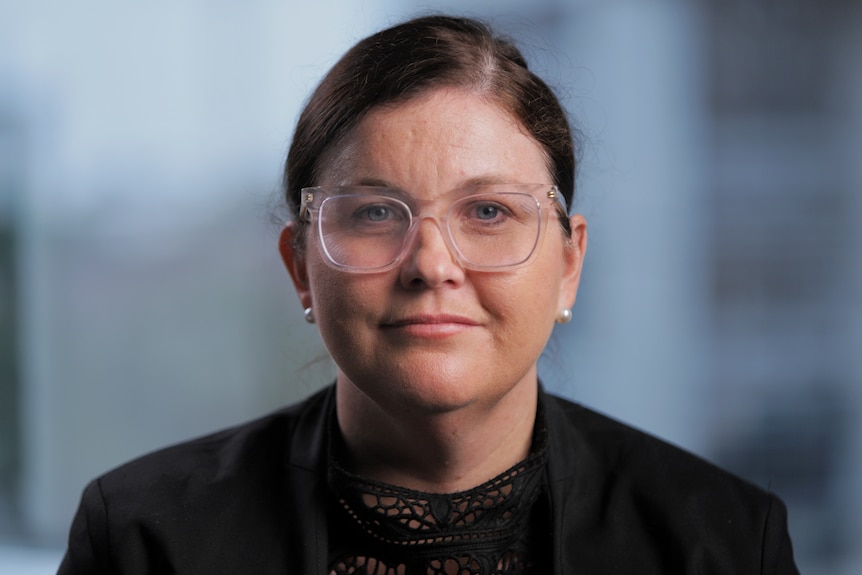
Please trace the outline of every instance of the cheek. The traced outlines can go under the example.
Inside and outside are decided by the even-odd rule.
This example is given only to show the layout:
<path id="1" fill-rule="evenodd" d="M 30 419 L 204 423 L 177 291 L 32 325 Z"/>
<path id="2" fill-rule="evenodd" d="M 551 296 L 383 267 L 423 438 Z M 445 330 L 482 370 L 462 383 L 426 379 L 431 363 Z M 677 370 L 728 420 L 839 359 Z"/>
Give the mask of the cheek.
<path id="1" fill-rule="evenodd" d="M 355 307 L 348 304 L 355 299 L 350 293 L 345 282 L 338 281 L 340 278 L 333 278 L 328 274 L 321 274 L 314 277 L 312 285 L 313 306 L 317 327 L 323 340 L 324 344 L 332 357 L 337 359 L 346 353 L 350 354 L 356 343 L 354 339 L 345 335 L 358 332 L 354 327 L 356 319 L 355 315 L 351 315 L 351 309 L 355 312 Z"/>
<path id="2" fill-rule="evenodd" d="M 315 315 L 321 321 L 337 321 L 348 307 L 348 302 L 356 298 L 353 294 L 355 290 L 348 278 L 327 268 L 323 268 L 311 276 L 311 289 L 314 307 L 316 311 Z"/>
<path id="3" fill-rule="evenodd" d="M 321 261 L 316 261 L 310 268 L 310 279 L 313 304 L 319 329 L 327 342 L 332 342 L 355 338 L 359 332 L 354 329 L 358 326 L 365 323 L 369 317 L 375 317 L 378 312 L 377 307 L 386 301 L 385 289 L 380 284 L 385 279 L 371 275 L 362 275 L 340 272 L 329 267 Z M 343 334 L 353 334 L 348 338 Z"/>
<path id="4" fill-rule="evenodd" d="M 552 289 L 547 275 L 543 275 L 538 267 L 531 265 L 506 276 L 497 278 L 493 281 L 484 282 L 478 290 L 484 306 L 494 315 L 501 324 L 496 333 L 498 338 L 504 338 L 522 342 L 532 341 L 542 333 L 550 333 L 555 316 L 554 305 L 556 298 L 556 290 Z"/>
<path id="5" fill-rule="evenodd" d="M 520 283 L 519 302 L 523 313 L 528 316 L 524 321 L 534 329 L 542 330 L 549 337 L 560 309 L 559 302 L 565 265 L 563 259 L 563 247 L 558 245 L 550 246 L 545 245 L 546 251 L 529 266 L 524 270 L 528 277 L 523 277 Z"/>

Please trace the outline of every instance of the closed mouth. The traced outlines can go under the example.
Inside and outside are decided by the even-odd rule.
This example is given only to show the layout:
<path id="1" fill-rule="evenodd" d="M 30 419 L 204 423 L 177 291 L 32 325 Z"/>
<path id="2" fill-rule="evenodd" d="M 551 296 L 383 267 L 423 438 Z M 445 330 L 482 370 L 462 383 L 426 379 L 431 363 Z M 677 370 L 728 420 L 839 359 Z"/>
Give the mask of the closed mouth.
<path id="1" fill-rule="evenodd" d="M 402 317 L 393 320 L 389 320 L 383 323 L 383 327 L 401 327 L 413 325 L 459 324 L 467 326 L 476 326 L 480 324 L 476 321 L 464 316 L 448 314 L 420 314 Z"/>

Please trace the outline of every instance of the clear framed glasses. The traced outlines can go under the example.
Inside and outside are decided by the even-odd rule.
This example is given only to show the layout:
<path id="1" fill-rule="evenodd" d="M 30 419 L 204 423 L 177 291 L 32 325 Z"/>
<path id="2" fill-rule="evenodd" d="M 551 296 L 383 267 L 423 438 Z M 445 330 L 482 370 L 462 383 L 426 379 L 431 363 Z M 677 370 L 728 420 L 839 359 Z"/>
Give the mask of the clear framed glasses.
<path id="1" fill-rule="evenodd" d="M 529 263 L 541 242 L 549 211 L 566 215 L 565 201 L 556 186 L 545 184 L 491 184 L 472 187 L 467 195 L 460 195 L 439 215 L 424 213 L 432 210 L 401 190 L 374 186 L 324 186 L 301 189 L 300 217 L 316 229 L 320 248 L 327 262 L 335 268 L 354 273 L 370 273 L 387 271 L 398 265 L 408 252 L 421 222 L 427 219 L 434 221 L 454 258 L 465 268 L 484 271 L 501 271 L 513 269 Z"/>

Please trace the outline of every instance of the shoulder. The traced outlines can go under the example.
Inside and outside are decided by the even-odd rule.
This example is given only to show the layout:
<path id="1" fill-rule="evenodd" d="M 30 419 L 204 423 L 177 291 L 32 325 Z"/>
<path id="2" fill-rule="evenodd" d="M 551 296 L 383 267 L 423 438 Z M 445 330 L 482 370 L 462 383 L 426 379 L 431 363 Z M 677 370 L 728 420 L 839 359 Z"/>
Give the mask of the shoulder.
<path id="1" fill-rule="evenodd" d="M 761 489 L 724 470 L 701 457 L 657 437 L 576 403 L 548 394 L 545 399 L 552 445 L 556 444 L 553 456 L 562 473 L 575 473 L 579 467 L 589 467 L 601 472 L 627 478 L 635 486 L 642 482 L 651 487 L 664 486 L 674 488 L 677 494 L 690 489 L 701 491 L 707 486 L 716 487 L 724 484 L 729 488 L 758 495 L 764 493 Z"/>
<path id="2" fill-rule="evenodd" d="M 292 505 L 286 497 L 285 485 L 298 481 L 314 481 L 322 458 L 329 391 L 323 390 L 302 402 L 247 423 L 155 451 L 124 464 L 98 478 L 90 484 L 84 494 L 82 505 L 103 510 L 106 522 L 113 526 L 154 524 L 191 527 L 193 522 L 199 525 L 229 516 L 237 520 L 245 517 L 250 521 L 260 520 L 276 505 Z"/>
<path id="3" fill-rule="evenodd" d="M 550 446 L 549 480 L 560 527 L 567 541 L 591 540 L 592 545 L 577 552 L 586 563 L 594 557 L 597 564 L 622 541 L 626 541 L 632 568 L 644 573 L 659 572 L 678 572 L 684 564 L 701 568 L 722 563 L 730 567 L 727 572 L 760 572 L 761 566 L 775 565 L 782 567 L 775 572 L 794 573 L 784 505 L 775 495 L 722 469 L 700 457 L 644 432 L 582 406 L 554 396 L 544 396 Z"/>
<path id="4" fill-rule="evenodd" d="M 313 532 L 319 508 L 315 490 L 323 457 L 327 416 L 332 401 L 329 388 L 295 405 L 257 420 L 147 454 L 104 474 L 86 487 L 70 532 L 69 545 L 60 573 L 208 573 L 265 572 L 250 567 L 264 558 L 279 557 L 287 564 L 294 564 L 303 558 L 302 533 Z"/>

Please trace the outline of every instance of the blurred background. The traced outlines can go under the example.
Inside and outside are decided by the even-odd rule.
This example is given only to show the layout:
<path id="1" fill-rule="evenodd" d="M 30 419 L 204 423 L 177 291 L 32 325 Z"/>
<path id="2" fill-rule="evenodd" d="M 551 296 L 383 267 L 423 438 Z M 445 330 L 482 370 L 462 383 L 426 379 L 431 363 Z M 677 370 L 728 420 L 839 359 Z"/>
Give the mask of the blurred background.
<path id="1" fill-rule="evenodd" d="M 584 140 L 577 207 L 590 221 L 590 250 L 573 323 L 558 329 L 541 365 L 546 387 L 684 446 L 779 494 L 788 504 L 796 554 L 803 573 L 859 574 L 862 566 L 862 209 L 862 3 L 852 0 L 465 0 L 433 2 L 390 0 L 293 2 L 284 0 L 218 1 L 0 0 L 0 573 L 54 573 L 81 490 L 91 477 L 149 450 L 267 413 L 330 382 L 334 371 L 313 328 L 308 326 L 275 250 L 278 225 L 272 219 L 283 159 L 301 104 L 324 72 L 359 38 L 410 16 L 441 10 L 482 17 L 518 40 L 536 70 L 558 90 Z"/>

